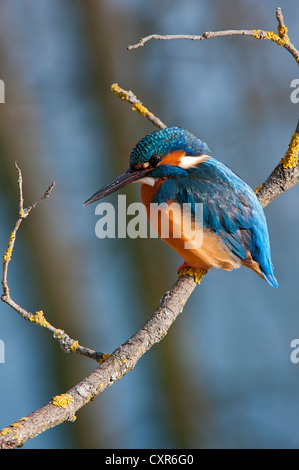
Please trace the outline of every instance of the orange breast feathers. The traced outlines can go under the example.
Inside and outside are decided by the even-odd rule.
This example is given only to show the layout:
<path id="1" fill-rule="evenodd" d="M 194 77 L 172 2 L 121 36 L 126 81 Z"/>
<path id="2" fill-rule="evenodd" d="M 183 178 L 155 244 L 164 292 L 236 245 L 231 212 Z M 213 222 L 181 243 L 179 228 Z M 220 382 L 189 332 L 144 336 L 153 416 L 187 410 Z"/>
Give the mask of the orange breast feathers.
<path id="1" fill-rule="evenodd" d="M 188 265 L 194 267 L 198 267 L 206 270 L 212 268 L 221 268 L 227 270 L 231 270 L 239 267 L 242 261 L 230 252 L 225 246 L 219 235 L 209 230 L 203 228 L 196 222 L 191 222 L 190 214 L 182 211 L 180 205 L 171 201 L 167 204 L 155 205 L 151 203 L 156 193 L 165 181 L 158 178 L 154 185 L 142 184 L 141 189 L 141 197 L 147 211 L 147 216 L 160 238 L 179 254 Z"/>
<path id="2" fill-rule="evenodd" d="M 227 270 L 231 270 L 239 267 L 242 261 L 228 249 L 223 242 L 220 236 L 208 229 L 204 229 L 198 222 L 191 221 L 191 217 L 189 212 L 184 212 L 179 204 L 172 201 L 160 205 L 151 203 L 156 193 L 164 183 L 164 178 L 160 178 L 150 181 L 144 182 L 141 187 L 141 195 L 143 203 L 146 208 L 148 218 L 161 239 L 177 252 L 189 266 L 202 268 L 206 270 L 215 267 L 221 268 Z M 158 165 L 168 164 L 185 168 L 190 168 L 208 158 L 207 154 L 196 157 L 187 157 L 183 151 L 176 151 L 165 156 Z"/>
<path id="3" fill-rule="evenodd" d="M 160 188 L 164 182 L 165 181 L 161 178 L 157 179 L 153 186 L 148 184 L 143 183 L 141 186 L 141 195 L 142 201 L 145 206 L 147 211 L 147 215 L 150 221 L 149 215 L 150 211 L 150 205 L 156 193 Z"/>

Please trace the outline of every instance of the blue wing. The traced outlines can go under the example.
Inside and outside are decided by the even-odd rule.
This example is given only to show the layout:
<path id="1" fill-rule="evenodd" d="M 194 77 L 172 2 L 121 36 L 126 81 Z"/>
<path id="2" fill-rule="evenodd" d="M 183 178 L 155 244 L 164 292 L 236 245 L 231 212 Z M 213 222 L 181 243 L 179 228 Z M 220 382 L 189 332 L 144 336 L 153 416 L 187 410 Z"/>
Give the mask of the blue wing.
<path id="1" fill-rule="evenodd" d="M 195 217 L 195 203 L 203 203 L 203 226 L 221 236 L 223 242 L 232 252 L 245 261 L 249 251 L 253 260 L 258 262 L 261 271 L 265 278 L 272 287 L 279 287 L 274 275 L 271 260 L 269 238 L 266 221 L 263 210 L 255 194 L 250 187 L 223 164 L 210 157 L 209 159 L 203 162 L 197 167 L 184 170 L 177 167 L 177 178 L 172 174 L 171 178 L 167 179 L 155 196 L 153 202 L 159 203 L 167 201 L 174 200 L 182 204 L 188 202 Z"/>

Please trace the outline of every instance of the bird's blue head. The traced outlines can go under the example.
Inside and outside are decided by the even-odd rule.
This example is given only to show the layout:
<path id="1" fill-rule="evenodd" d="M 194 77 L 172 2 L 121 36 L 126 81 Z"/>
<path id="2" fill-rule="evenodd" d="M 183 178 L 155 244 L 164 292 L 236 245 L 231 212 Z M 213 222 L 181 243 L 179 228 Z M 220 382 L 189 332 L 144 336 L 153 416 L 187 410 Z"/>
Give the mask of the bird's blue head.
<path id="1" fill-rule="evenodd" d="M 151 158 L 156 157 L 162 157 L 177 151 L 181 151 L 190 156 L 198 156 L 204 154 L 211 154 L 208 146 L 192 134 L 184 129 L 177 127 L 171 127 L 156 131 L 142 138 L 133 149 L 130 156 L 130 166 L 133 168 L 138 165 L 151 161 Z"/>
<path id="2" fill-rule="evenodd" d="M 158 165 L 176 166 L 178 161 L 171 156 L 185 155 L 189 158 L 196 157 L 203 155 L 210 155 L 210 150 L 206 144 L 189 132 L 184 129 L 177 127 L 170 127 L 156 131 L 142 138 L 133 149 L 130 156 L 130 167 L 124 172 L 112 181 L 103 187 L 87 200 L 84 205 L 94 202 L 123 187 L 132 182 L 140 180 L 145 177 L 149 177 L 155 170 Z M 188 165 L 190 164 L 188 159 Z"/>

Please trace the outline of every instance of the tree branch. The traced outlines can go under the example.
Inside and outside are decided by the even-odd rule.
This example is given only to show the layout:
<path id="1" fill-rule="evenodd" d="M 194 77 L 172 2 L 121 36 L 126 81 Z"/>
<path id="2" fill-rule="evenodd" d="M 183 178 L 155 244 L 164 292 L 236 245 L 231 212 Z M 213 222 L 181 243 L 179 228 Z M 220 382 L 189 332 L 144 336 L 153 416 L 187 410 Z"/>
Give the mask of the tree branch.
<path id="1" fill-rule="evenodd" d="M 292 187 L 299 182 L 299 161 L 298 157 L 299 147 L 299 121 L 292 137 L 287 151 L 285 155 L 274 169 L 265 182 L 256 189 L 256 193 L 263 207 L 267 206 L 271 201 L 284 192 Z"/>
<path id="2" fill-rule="evenodd" d="M 165 294 L 158 308 L 151 318 L 145 323 L 143 327 L 124 344 L 114 351 L 99 367 L 83 380 L 64 394 L 56 396 L 41 408 L 3 429 L 0 433 L 0 448 L 15 448 L 44 431 L 65 421 L 72 421 L 76 419 L 75 413 L 83 406 L 116 381 L 120 379 L 133 369 L 140 358 L 152 345 L 160 341 L 166 334 L 169 328 L 182 310 L 186 302 L 197 284 L 192 276 L 186 275 L 179 278 L 170 291 Z"/>
<path id="3" fill-rule="evenodd" d="M 171 35 L 166 35 L 152 34 L 142 38 L 135 44 L 126 46 L 128 50 L 136 49 L 143 46 L 148 42 L 152 40 L 170 40 L 185 39 L 195 41 L 200 41 L 213 38 L 228 36 L 249 36 L 258 39 L 269 39 L 279 45 L 284 47 L 287 51 L 291 53 L 299 64 L 299 52 L 290 41 L 286 31 L 288 31 L 284 24 L 281 8 L 276 8 L 276 15 L 278 22 L 278 35 L 272 31 L 265 31 L 260 29 L 248 30 L 228 30 L 212 32 L 213 31 L 207 31 L 200 35 L 187 35 L 183 34 Z"/>
<path id="4" fill-rule="evenodd" d="M 162 129 L 167 127 L 162 121 L 151 112 L 140 102 L 136 96 L 131 90 L 127 91 L 122 88 L 116 83 L 111 86 L 111 90 L 118 96 L 122 99 L 131 104 L 132 104 L 132 110 L 137 111 L 141 115 L 146 118 L 155 126 Z"/>

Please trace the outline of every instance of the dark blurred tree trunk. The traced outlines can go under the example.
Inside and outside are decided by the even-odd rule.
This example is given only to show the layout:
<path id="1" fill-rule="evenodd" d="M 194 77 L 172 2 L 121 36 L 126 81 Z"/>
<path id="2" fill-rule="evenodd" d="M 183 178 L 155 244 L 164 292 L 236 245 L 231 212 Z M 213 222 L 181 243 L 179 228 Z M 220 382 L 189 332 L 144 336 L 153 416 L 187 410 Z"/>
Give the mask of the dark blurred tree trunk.
<path id="1" fill-rule="evenodd" d="M 99 111 L 104 113 L 107 134 L 110 138 L 109 147 L 114 150 L 112 155 L 107 156 L 107 164 L 112 169 L 111 174 L 115 175 L 124 170 L 127 166 L 132 145 L 146 133 L 155 131 L 145 121 L 120 103 L 114 95 L 109 92 L 111 84 L 118 80 L 115 64 L 124 59 L 123 54 L 127 45 L 124 41 L 124 24 L 129 31 L 133 19 L 128 16 L 124 19 L 122 15 L 117 16 L 116 11 L 103 1 L 97 2 L 88 0 L 81 4 L 85 17 L 87 34 L 89 38 L 95 61 L 96 92 L 98 97 Z M 190 438 L 195 432 L 194 427 L 193 412 L 202 417 L 204 413 L 201 409 L 205 402 L 198 398 L 203 394 L 199 389 L 193 393 L 194 385 L 186 375 L 182 384 L 182 363 L 176 359 L 180 349 L 179 336 L 172 333 L 158 347 L 155 351 L 156 373 L 160 383 L 162 399 L 166 403 L 164 427 L 174 447 L 181 448 L 190 448 Z M 135 288 L 142 300 L 142 313 L 144 318 L 140 317 L 140 323 L 155 309 L 162 294 L 176 277 L 175 269 L 171 268 L 171 254 L 168 262 L 160 241 L 151 249 L 151 240 L 141 241 L 137 239 L 133 244 L 125 240 L 123 244 L 123 250 L 130 250 L 131 269 L 136 272 L 136 283 Z M 142 73 L 138 70 L 139 64 L 137 59 L 129 58 L 132 75 L 129 86 L 135 91 L 134 84 L 142 96 L 138 96 L 143 100 L 147 95 L 146 86 L 140 85 Z M 129 197 L 128 202 L 136 201 L 136 190 L 133 199 L 132 193 L 128 190 Z M 160 109 L 152 109 L 159 115 Z M 137 195 L 139 201 L 141 196 Z"/>
<path id="2" fill-rule="evenodd" d="M 55 204 L 55 189 L 52 198 L 30 217 L 30 224 L 24 223 L 19 234 L 15 255 L 11 264 L 11 269 L 19 269 L 32 287 L 26 298 L 20 298 L 17 286 L 11 286 L 15 298 L 33 312 L 42 309 L 50 322 L 71 333 L 73 337 L 82 339 L 84 334 L 82 314 L 84 310 L 79 293 L 80 289 L 78 281 L 77 247 L 61 232 L 61 237 L 53 238 L 53 227 L 59 223 L 65 209 L 61 203 L 56 204 L 56 210 L 60 209 L 60 213 L 54 213 L 49 204 Z M 23 172 L 25 202 L 29 204 L 39 198 L 51 181 L 55 179 L 55 175 L 45 174 L 42 155 L 43 149 L 43 134 L 39 124 L 37 100 L 23 80 L 26 75 L 19 64 L 13 63 L 10 56 L 10 50 L 19 46 L 14 43 L 14 36 L 8 37 L 6 28 L 6 38 L 1 43 L 0 55 L 2 65 L 1 76 L 6 84 L 6 103 L 0 105 L 0 134 L 1 168 L 0 172 L 2 200 L 9 206 L 10 224 L 15 222 L 18 210 L 17 176 L 13 161 L 17 161 Z M 42 330 L 36 330 L 36 334 L 41 336 L 48 360 L 44 372 L 51 387 L 48 391 L 48 396 L 54 395 L 77 382 L 86 368 L 87 360 L 71 355 L 64 355 L 54 341 Z M 81 447 L 88 444 L 86 429 L 90 426 L 87 422 L 82 421 L 66 428 L 75 447 Z M 17 255 L 22 246 L 28 265 L 22 266 L 22 257 Z M 100 429 L 97 429 L 97 439 L 105 446 Z M 32 328 L 32 324 L 20 323 L 19 328 Z M 15 315 L 12 310 L 7 315 Z M 56 229 L 55 234 L 60 232 Z"/>

